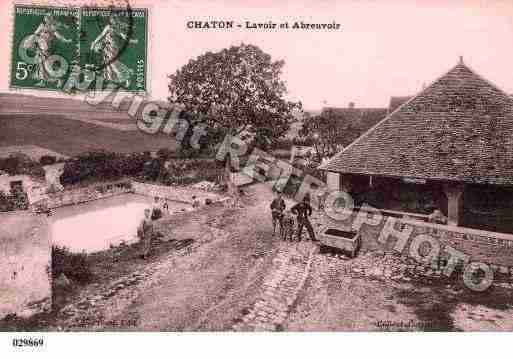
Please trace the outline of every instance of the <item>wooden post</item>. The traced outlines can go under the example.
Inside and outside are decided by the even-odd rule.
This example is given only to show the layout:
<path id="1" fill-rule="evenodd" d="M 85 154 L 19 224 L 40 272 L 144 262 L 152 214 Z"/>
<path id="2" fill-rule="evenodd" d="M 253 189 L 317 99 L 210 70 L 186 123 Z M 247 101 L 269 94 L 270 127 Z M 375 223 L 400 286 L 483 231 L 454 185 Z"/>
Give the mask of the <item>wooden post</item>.
<path id="1" fill-rule="evenodd" d="M 447 197 L 448 207 L 448 212 L 447 210 L 448 218 L 448 224 L 451 225 L 458 226 L 460 218 L 460 210 L 462 207 L 462 203 L 461 196 L 464 190 L 464 186 L 462 185 L 446 184 L 448 185 L 444 185 L 444 192 Z"/>
<path id="2" fill-rule="evenodd" d="M 341 177 L 339 173 L 332 172 L 328 172 L 327 175 L 327 183 L 328 191 L 332 192 L 333 191 L 340 191 L 340 177 Z"/>

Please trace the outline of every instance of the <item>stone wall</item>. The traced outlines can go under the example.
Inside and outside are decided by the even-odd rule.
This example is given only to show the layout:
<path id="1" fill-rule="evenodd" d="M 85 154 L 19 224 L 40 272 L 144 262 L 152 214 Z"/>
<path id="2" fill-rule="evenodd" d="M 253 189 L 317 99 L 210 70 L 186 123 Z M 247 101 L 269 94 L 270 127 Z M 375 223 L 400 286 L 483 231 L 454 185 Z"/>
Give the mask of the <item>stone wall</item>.
<path id="1" fill-rule="evenodd" d="M 49 273 L 51 258 L 51 249 L 48 226 L 45 216 L 36 215 L 28 211 L 17 211 L 13 212 L 0 214 L 0 256 L 1 260 L 0 271 L 0 319 L 11 313 L 21 317 L 28 317 L 43 310 L 51 309 L 51 281 Z"/>
<path id="2" fill-rule="evenodd" d="M 395 231 L 404 231 L 407 225 L 413 229 L 404 248 L 404 254 L 408 250 L 413 239 L 421 234 L 427 234 L 441 244 L 442 252 L 444 247 L 449 246 L 469 256 L 470 261 L 479 261 L 500 266 L 513 266 L 513 235 L 454 226 L 429 223 L 421 221 L 384 216 L 380 219 L 379 215 L 374 212 L 353 212 L 346 220 L 336 221 L 325 215 L 322 221 L 323 226 L 328 225 L 332 227 L 347 229 L 359 227 L 362 236 L 364 249 L 379 249 L 393 251 L 398 238 L 390 235 L 385 243 L 378 242 L 379 235 L 384 232 L 385 223 L 392 224 Z M 377 224 L 361 223 L 364 217 L 369 222 Z"/>
<path id="3" fill-rule="evenodd" d="M 55 208 L 92 201 L 127 193 L 133 193 L 150 197 L 155 197 L 164 198 L 173 201 L 192 204 L 192 196 L 195 195 L 200 202 L 200 204 L 204 204 L 207 198 L 214 202 L 219 202 L 227 198 L 216 193 L 190 187 L 171 186 L 167 186 L 151 184 L 134 181 L 129 182 L 123 182 L 108 184 L 100 184 L 72 190 L 68 190 L 46 194 L 42 197 L 43 201 L 36 203 L 34 207 L 36 210 L 44 202 L 48 208 Z"/>
<path id="4" fill-rule="evenodd" d="M 131 188 L 115 183 L 113 184 L 106 184 L 90 186 L 77 189 L 64 191 L 48 194 L 44 197 L 47 204 L 48 208 L 55 208 L 70 205 L 78 204 L 86 202 L 93 201 L 126 193 L 132 192 Z"/>
<path id="5" fill-rule="evenodd" d="M 165 198 L 169 200 L 174 201 L 192 204 L 192 196 L 195 195 L 201 204 L 204 204 L 206 199 L 209 199 L 213 202 L 218 202 L 226 198 L 214 192 L 210 192 L 190 187 L 168 186 L 144 183 L 132 181 L 132 191 L 137 194 L 153 197 Z"/>

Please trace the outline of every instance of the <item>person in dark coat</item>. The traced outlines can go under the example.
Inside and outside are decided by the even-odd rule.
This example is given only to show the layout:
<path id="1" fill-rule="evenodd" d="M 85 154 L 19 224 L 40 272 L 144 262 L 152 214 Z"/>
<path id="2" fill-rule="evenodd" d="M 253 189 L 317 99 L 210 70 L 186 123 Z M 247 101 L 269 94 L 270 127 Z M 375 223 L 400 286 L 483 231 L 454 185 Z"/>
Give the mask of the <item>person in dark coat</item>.
<path id="1" fill-rule="evenodd" d="M 280 230 L 282 224 L 281 222 L 283 217 L 283 213 L 286 207 L 285 201 L 283 200 L 282 195 L 280 192 L 276 192 L 276 198 L 272 201 L 270 206 L 272 217 L 273 231 L 273 235 L 277 234 L 276 233 L 276 228 L 277 224 L 280 224 Z"/>
<path id="2" fill-rule="evenodd" d="M 314 241 L 316 240 L 314 231 L 309 219 L 312 214 L 312 208 L 310 204 L 310 199 L 306 195 L 302 202 L 295 205 L 291 208 L 292 213 L 297 216 L 297 223 L 298 227 L 297 238 L 299 242 L 301 239 L 303 227 L 307 226 L 306 227 L 309 234 L 310 240 Z"/>

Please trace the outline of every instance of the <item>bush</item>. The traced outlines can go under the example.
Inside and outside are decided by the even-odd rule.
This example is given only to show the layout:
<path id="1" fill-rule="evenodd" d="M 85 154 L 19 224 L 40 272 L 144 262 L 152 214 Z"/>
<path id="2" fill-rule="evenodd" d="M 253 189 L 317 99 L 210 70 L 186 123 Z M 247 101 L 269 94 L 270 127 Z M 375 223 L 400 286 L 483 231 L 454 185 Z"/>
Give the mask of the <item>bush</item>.
<path id="1" fill-rule="evenodd" d="M 13 210 L 13 205 L 10 197 L 4 193 L 5 192 L 0 191 L 0 212 L 4 212 Z"/>
<path id="2" fill-rule="evenodd" d="M 92 278 L 93 275 L 88 261 L 86 253 L 72 253 L 66 247 L 52 246 L 52 278 L 54 279 L 58 278 L 62 273 L 68 278 L 78 283 L 83 284 L 89 282 Z"/>
<path id="3" fill-rule="evenodd" d="M 66 162 L 61 178 L 61 182 L 65 185 L 71 185 L 85 181 L 94 181 L 117 180 L 125 176 L 136 176 L 142 172 L 145 163 L 151 159 L 150 154 L 141 154 L 137 153 L 131 154 L 124 154 L 99 151 L 84 154 L 70 161 Z"/>
<path id="4" fill-rule="evenodd" d="M 0 170 L 4 171 L 11 175 L 29 175 L 34 177 L 45 178 L 45 172 L 40 163 L 23 154 L 16 154 L 5 158 L 0 158 Z"/>
<path id="5" fill-rule="evenodd" d="M 55 156 L 47 155 L 43 155 L 45 156 L 41 156 L 40 161 L 39 159 L 40 164 L 44 166 L 49 165 L 55 164 L 57 161 L 56 157 Z"/>

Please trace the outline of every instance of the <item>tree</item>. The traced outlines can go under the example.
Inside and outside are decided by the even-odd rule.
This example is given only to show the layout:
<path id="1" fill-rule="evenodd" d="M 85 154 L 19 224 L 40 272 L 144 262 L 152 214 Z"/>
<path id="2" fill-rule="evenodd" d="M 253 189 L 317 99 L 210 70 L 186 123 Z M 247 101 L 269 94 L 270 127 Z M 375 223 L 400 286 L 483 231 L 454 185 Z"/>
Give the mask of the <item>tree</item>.
<path id="1" fill-rule="evenodd" d="M 45 172 L 40 163 L 31 159 L 30 157 L 26 155 L 21 153 L 17 153 L 4 158 L 0 158 L 0 171 L 4 171 L 12 175 L 29 175 L 35 177 L 44 178 Z"/>
<path id="2" fill-rule="evenodd" d="M 336 117 L 328 111 L 328 112 L 315 117 L 307 118 L 304 121 L 303 126 L 299 132 L 299 136 L 304 140 L 312 143 L 317 155 L 319 163 L 325 155 L 331 156 L 335 154 L 340 150 L 340 146 L 344 143 L 344 140 L 348 133 L 352 128 L 350 121 L 346 121 L 338 117 Z"/>
<path id="3" fill-rule="evenodd" d="M 285 100 L 286 86 L 281 78 L 284 61 L 273 61 L 269 55 L 256 46 L 242 44 L 215 52 L 208 52 L 190 61 L 169 77 L 169 101 L 174 105 L 183 106 L 185 112 L 193 116 L 193 124 L 200 122 L 207 126 L 207 136 L 215 143 L 219 143 L 226 135 L 239 136 L 244 139 L 251 138 L 267 142 L 273 137 L 281 137 L 288 131 L 290 122 L 294 120 L 293 111 L 301 108 L 301 104 Z M 229 168 L 230 158 L 225 158 L 225 180 L 230 183 Z"/>

